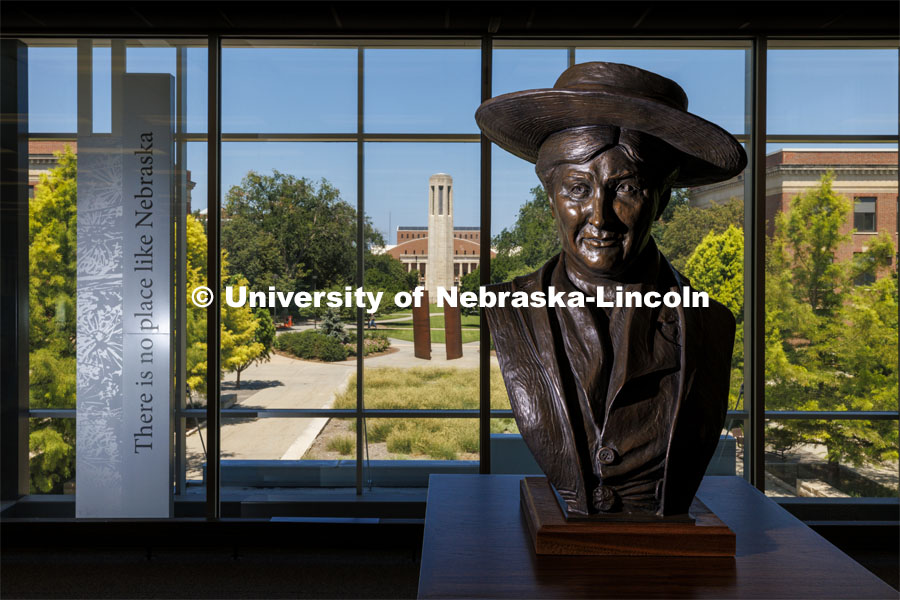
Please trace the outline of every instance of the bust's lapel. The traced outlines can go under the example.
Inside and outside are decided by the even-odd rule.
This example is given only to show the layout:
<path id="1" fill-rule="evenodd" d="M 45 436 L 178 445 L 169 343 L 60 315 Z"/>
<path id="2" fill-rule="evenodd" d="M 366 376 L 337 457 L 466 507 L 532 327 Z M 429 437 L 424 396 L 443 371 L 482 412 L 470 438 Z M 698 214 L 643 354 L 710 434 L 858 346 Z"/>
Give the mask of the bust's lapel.
<path id="1" fill-rule="evenodd" d="M 607 418 L 620 394 L 631 381 L 653 373 L 672 370 L 684 364 L 680 345 L 678 329 L 683 329 L 683 318 L 675 309 L 664 307 L 657 309 L 646 307 L 637 308 L 620 308 L 617 317 L 611 320 L 610 333 L 614 355 L 613 367 L 611 371 L 606 412 Z"/>
<path id="2" fill-rule="evenodd" d="M 556 484 L 557 490 L 571 508 L 583 512 L 587 512 L 587 498 L 580 460 L 573 435 L 569 412 L 565 401 L 559 369 L 555 356 L 552 329 L 545 309 L 512 309 L 494 308 L 485 310 L 500 365 L 517 423 L 529 448 L 548 478 Z M 557 261 L 551 260 L 539 272 L 516 279 L 513 283 L 491 286 L 491 291 L 535 291 L 540 289 L 542 278 L 548 268 L 552 269 Z"/>

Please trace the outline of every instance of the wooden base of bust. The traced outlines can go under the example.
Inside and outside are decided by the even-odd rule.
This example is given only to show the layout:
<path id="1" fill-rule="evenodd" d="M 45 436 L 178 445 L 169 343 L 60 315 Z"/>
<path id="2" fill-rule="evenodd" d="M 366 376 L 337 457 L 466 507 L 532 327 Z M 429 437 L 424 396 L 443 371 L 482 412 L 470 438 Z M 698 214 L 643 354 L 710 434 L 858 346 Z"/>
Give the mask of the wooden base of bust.
<path id="1" fill-rule="evenodd" d="M 573 555 L 618 555 L 730 557 L 735 555 L 735 534 L 701 502 L 695 498 L 690 511 L 694 523 L 677 522 L 577 521 L 567 521 L 547 479 L 542 477 L 525 477 L 521 483 L 521 502 L 536 554 Z"/>

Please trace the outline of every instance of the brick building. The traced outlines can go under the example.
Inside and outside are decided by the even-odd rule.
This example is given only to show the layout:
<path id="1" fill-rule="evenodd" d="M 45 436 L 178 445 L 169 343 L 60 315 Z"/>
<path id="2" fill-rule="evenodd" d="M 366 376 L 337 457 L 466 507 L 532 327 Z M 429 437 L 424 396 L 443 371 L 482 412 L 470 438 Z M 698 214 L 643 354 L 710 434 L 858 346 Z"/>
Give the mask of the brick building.
<path id="1" fill-rule="evenodd" d="M 843 228 L 845 234 L 855 229 L 850 241 L 837 249 L 836 260 L 847 260 L 854 253 L 865 250 L 867 243 L 881 232 L 886 232 L 891 236 L 896 249 L 898 241 L 897 221 L 898 199 L 898 154 L 896 150 L 866 149 L 783 149 L 766 155 L 766 206 L 767 234 L 773 234 L 775 212 L 789 210 L 792 198 L 818 184 L 822 175 L 829 170 L 835 174 L 833 189 L 851 201 L 852 211 Z M 712 203 L 723 203 L 734 197 L 743 197 L 745 183 L 743 174 L 723 182 L 691 188 L 691 204 L 698 207 L 708 206 Z"/>
<path id="2" fill-rule="evenodd" d="M 396 245 L 387 246 L 386 251 L 406 265 L 408 271 L 417 270 L 423 278 L 426 274 L 428 258 L 428 228 L 423 226 L 399 226 L 396 231 Z M 480 255 L 480 227 L 453 227 L 453 252 L 454 278 L 457 284 L 459 278 L 477 269 Z"/>
<path id="3" fill-rule="evenodd" d="M 35 141 L 31 140 L 28 145 L 29 152 L 28 171 L 28 198 L 34 198 L 35 186 L 39 183 L 41 175 L 48 174 L 51 169 L 57 166 L 58 160 L 54 153 L 63 151 L 66 146 L 70 147 L 73 153 L 77 154 L 77 142 L 73 141 L 61 142 L 63 141 Z"/>
<path id="4" fill-rule="evenodd" d="M 30 140 L 28 145 L 29 151 L 28 182 L 28 197 L 33 199 L 35 187 L 39 182 L 41 174 L 49 174 L 50 169 L 57 167 L 58 159 L 55 153 L 62 152 L 67 145 L 77 156 L 78 146 L 77 141 L 38 141 Z M 191 213 L 191 190 L 195 187 L 196 183 L 192 181 L 190 171 L 187 171 L 187 178 L 187 212 Z"/>
<path id="5" fill-rule="evenodd" d="M 435 284 L 447 287 L 458 285 L 462 277 L 478 268 L 480 255 L 480 227 L 453 226 L 452 178 L 445 174 L 437 174 L 430 177 L 427 210 L 430 226 L 399 226 L 396 231 L 396 244 L 386 246 L 383 250 L 404 264 L 408 272 L 418 271 L 421 283 L 427 287 L 432 298 L 436 298 Z M 446 186 L 446 204 L 443 200 L 442 186 Z M 439 268 L 446 272 L 438 276 L 434 271 Z"/>

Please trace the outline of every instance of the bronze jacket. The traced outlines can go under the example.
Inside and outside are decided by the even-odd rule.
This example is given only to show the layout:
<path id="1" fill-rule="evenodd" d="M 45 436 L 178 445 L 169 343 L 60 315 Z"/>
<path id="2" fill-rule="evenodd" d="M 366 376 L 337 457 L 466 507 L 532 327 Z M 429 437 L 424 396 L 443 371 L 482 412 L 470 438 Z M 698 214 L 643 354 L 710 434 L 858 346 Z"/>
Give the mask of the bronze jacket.
<path id="1" fill-rule="evenodd" d="M 618 334 L 612 336 L 616 359 L 604 372 L 605 404 L 597 418 L 604 437 L 615 440 L 631 435 L 641 424 L 610 418 L 617 406 L 626 407 L 649 389 L 656 390 L 668 410 L 657 409 L 654 434 L 662 437 L 657 459 L 647 455 L 644 473 L 657 472 L 663 482 L 653 490 L 655 512 L 660 515 L 686 514 L 719 440 L 726 413 L 735 324 L 731 311 L 711 299 L 707 308 L 673 308 L 629 314 Z M 592 351 L 582 339 L 573 344 L 571 332 L 580 330 L 569 325 L 569 334 L 564 335 L 556 312 L 566 308 L 487 308 L 485 312 L 516 422 L 525 442 L 572 515 L 595 513 L 595 501 L 604 482 L 602 467 L 596 460 L 597 444 L 587 439 L 585 422 L 593 418 L 583 390 L 573 391 L 573 364 Z M 557 254 L 536 272 L 488 287 L 491 292 L 547 291 L 561 257 Z M 662 293 L 671 290 L 679 292 L 689 284 L 660 253 L 656 289 Z M 658 357 L 669 355 L 668 391 L 658 392 L 667 360 Z M 646 440 L 631 445 L 647 446 Z M 630 485 L 620 477 L 616 483 Z"/>

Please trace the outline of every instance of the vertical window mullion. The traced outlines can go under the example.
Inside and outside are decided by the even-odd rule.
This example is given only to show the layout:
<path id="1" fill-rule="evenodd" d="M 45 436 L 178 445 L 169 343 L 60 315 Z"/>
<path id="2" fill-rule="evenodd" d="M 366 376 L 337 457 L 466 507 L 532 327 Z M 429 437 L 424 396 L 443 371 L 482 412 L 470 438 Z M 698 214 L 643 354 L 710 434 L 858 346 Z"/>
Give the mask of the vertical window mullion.
<path id="1" fill-rule="evenodd" d="M 0 379 L 0 465 L 0 498 L 5 501 L 16 500 L 29 493 L 29 260 L 28 209 L 28 46 L 20 40 L 4 39 L 0 41 L 0 58 L 4 78 L 0 99 L 1 129 L 0 176 L 3 206 L 0 210 L 0 327 L 0 361 L 4 366 L 3 375 Z"/>
<path id="2" fill-rule="evenodd" d="M 356 286 L 363 286 L 364 274 L 365 238 L 364 165 L 364 55 L 365 49 L 359 46 L 357 58 L 358 62 L 357 87 L 357 247 Z M 357 384 L 356 421 L 356 494 L 361 496 L 363 483 L 363 447 L 365 434 L 364 419 L 364 394 L 363 390 L 364 376 L 364 348 L 363 307 L 357 307 L 356 316 L 357 338 L 356 361 Z"/>
<path id="3" fill-rule="evenodd" d="M 176 48 L 176 139 L 175 148 L 177 169 L 176 202 L 174 218 L 176 225 L 175 256 L 173 266 L 173 270 L 176 275 L 174 304 L 176 312 L 175 379 L 175 403 L 172 421 L 175 428 L 175 448 L 174 465 L 176 494 L 183 494 L 186 490 L 186 419 L 182 416 L 186 394 L 186 239 L 187 186 L 186 143 L 184 136 L 186 132 L 187 82 L 187 46 L 181 45 Z"/>
<path id="4" fill-rule="evenodd" d="M 491 392 L 490 385 L 490 336 L 483 308 L 479 308 L 479 330 L 479 473 L 486 474 L 491 472 L 490 425 Z M 482 132 L 480 143 L 480 230 L 482 234 L 479 241 L 480 251 L 479 261 L 480 271 L 480 285 L 490 285 L 491 195 L 491 143 Z M 484 36 L 481 45 L 481 102 L 488 100 L 492 93 L 492 37 Z"/>
<path id="5" fill-rule="evenodd" d="M 220 227 L 221 205 L 220 193 L 221 179 L 221 37 L 215 34 L 208 37 L 208 189 L 207 204 L 208 208 L 207 231 L 207 285 L 213 293 L 213 299 L 207 310 L 207 460 L 206 497 L 207 518 L 213 520 L 221 518 L 220 491 L 220 290 Z"/>
<path id="6" fill-rule="evenodd" d="M 749 453 L 749 479 L 751 484 L 761 490 L 765 488 L 765 396 L 764 392 L 765 368 L 764 344 L 765 310 L 765 205 L 766 183 L 765 155 L 766 143 L 766 64 L 767 42 L 766 37 L 758 36 L 753 40 L 750 70 L 750 151 L 749 193 L 745 194 L 744 218 L 745 226 L 744 337 L 744 399 L 749 417 L 746 428 L 749 432 L 749 444 L 745 445 L 745 453 Z"/>

